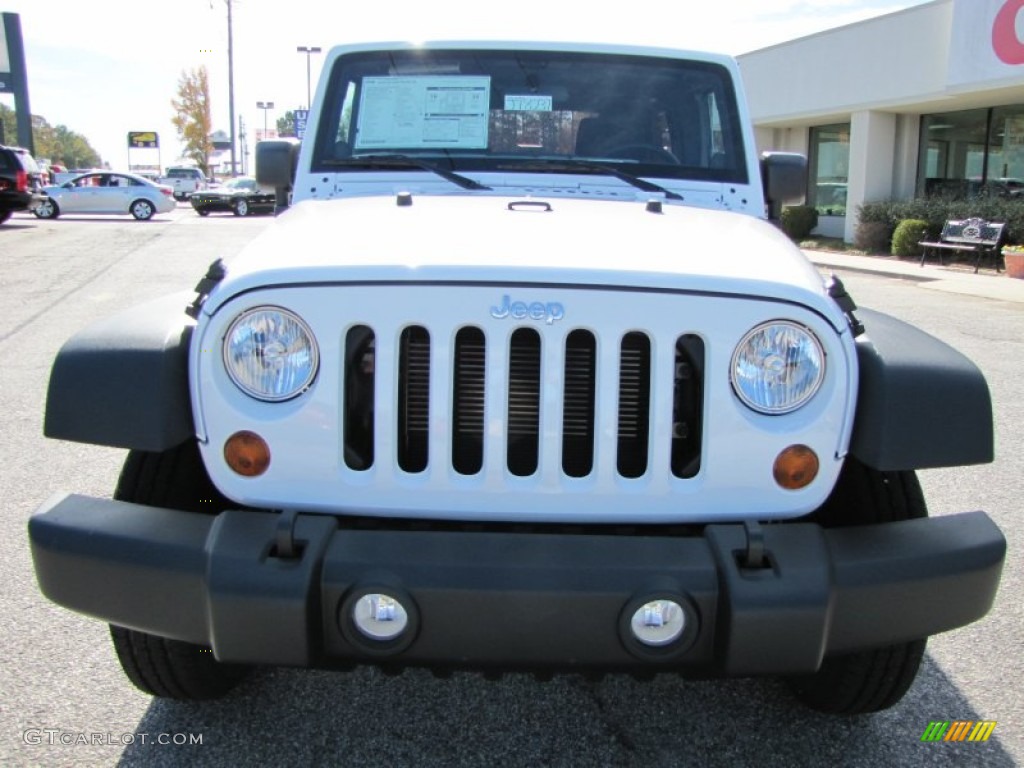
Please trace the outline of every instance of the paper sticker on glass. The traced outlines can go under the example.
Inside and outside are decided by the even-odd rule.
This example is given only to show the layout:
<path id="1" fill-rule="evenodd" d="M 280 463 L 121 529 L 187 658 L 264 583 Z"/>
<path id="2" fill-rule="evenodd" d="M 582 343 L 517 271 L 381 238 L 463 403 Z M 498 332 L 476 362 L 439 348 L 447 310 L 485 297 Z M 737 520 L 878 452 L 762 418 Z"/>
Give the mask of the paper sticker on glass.
<path id="1" fill-rule="evenodd" d="M 487 148 L 490 89 L 490 76 L 403 76 L 399 77 L 365 77 L 363 83 L 355 143 L 355 150 L 382 149 L 428 149 L 432 148 L 483 149 Z"/>
<path id="2" fill-rule="evenodd" d="M 530 94 L 524 95 L 514 95 L 510 94 L 505 96 L 504 103 L 504 107 L 505 111 L 528 111 L 551 112 L 553 108 L 553 97 L 549 95 Z"/>

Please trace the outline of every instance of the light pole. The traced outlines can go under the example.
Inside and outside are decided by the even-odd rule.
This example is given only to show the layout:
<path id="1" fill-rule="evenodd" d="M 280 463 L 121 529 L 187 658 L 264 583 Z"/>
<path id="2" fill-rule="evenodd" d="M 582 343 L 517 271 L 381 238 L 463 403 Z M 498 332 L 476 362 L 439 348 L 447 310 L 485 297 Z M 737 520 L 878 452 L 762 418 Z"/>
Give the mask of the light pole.
<path id="1" fill-rule="evenodd" d="M 236 143 L 234 97 L 233 54 L 232 0 L 226 0 L 228 25 L 228 53 L 229 75 L 229 111 L 231 147 L 230 153 L 231 157 L 231 178 L 235 177 L 238 172 L 236 162 Z"/>
<path id="2" fill-rule="evenodd" d="M 268 139 L 267 126 L 267 111 L 274 108 L 274 102 L 270 101 L 268 102 L 258 101 L 256 104 L 257 108 L 264 110 L 264 129 L 263 140 Z"/>
<path id="3" fill-rule="evenodd" d="M 307 98 L 306 109 L 311 109 L 311 55 L 315 53 L 318 54 L 322 52 L 320 47 L 297 46 L 297 52 L 306 54 L 307 60 Z"/>

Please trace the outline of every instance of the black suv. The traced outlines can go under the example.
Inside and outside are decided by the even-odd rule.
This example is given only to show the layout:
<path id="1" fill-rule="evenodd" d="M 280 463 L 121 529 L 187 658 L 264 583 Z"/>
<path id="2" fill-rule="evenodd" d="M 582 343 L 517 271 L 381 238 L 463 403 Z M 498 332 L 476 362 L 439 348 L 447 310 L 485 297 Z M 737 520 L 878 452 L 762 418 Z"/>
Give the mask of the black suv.
<path id="1" fill-rule="evenodd" d="M 0 146 L 0 223 L 6 221 L 14 210 L 32 210 L 43 198 L 41 191 L 43 182 L 41 172 L 35 160 L 27 150 L 16 147 Z"/>

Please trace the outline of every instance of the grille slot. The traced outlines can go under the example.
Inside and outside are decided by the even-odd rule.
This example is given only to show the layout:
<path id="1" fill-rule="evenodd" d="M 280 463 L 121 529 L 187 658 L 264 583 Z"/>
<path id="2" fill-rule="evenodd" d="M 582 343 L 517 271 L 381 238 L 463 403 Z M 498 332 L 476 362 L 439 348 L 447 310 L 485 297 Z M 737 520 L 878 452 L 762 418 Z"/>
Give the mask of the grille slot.
<path id="1" fill-rule="evenodd" d="M 343 423 L 344 458 L 346 465 L 355 470 L 365 470 L 370 468 L 374 461 L 374 422 L 376 345 L 374 332 L 368 326 L 360 325 L 350 329 L 346 336 L 343 405 L 342 411 Z"/>
<path id="2" fill-rule="evenodd" d="M 592 333 L 577 329 L 567 336 L 564 369 L 565 388 L 563 406 L 562 451 L 562 470 L 570 477 L 585 477 L 593 470 L 594 450 L 596 359 L 596 341 Z"/>
<path id="3" fill-rule="evenodd" d="M 700 469 L 703 405 L 704 344 L 701 338 L 693 334 L 681 336 L 676 342 L 673 399 L 671 470 L 673 475 L 685 479 L 694 477 Z"/>
<path id="4" fill-rule="evenodd" d="M 527 476 L 536 473 L 539 453 L 540 392 L 541 378 L 541 342 L 539 334 L 534 329 L 520 328 L 515 331 L 510 339 L 507 426 L 507 459 L 509 472 L 518 476 Z"/>
<path id="5" fill-rule="evenodd" d="M 398 464 L 405 472 L 420 472 L 426 469 L 428 460 L 430 347 L 430 336 L 424 327 L 412 326 L 403 331 L 400 338 L 398 405 Z"/>
<path id="6" fill-rule="evenodd" d="M 637 478 L 645 473 L 648 462 L 648 449 L 650 397 L 650 341 L 646 335 L 632 331 L 623 337 L 620 349 L 619 384 L 618 437 L 617 466 L 620 475 L 629 478 Z"/>
<path id="7" fill-rule="evenodd" d="M 465 327 L 456 334 L 453 364 L 452 418 L 452 464 L 455 470 L 461 474 L 470 475 L 478 473 L 482 469 L 485 402 L 486 345 L 483 332 L 479 328 Z"/>

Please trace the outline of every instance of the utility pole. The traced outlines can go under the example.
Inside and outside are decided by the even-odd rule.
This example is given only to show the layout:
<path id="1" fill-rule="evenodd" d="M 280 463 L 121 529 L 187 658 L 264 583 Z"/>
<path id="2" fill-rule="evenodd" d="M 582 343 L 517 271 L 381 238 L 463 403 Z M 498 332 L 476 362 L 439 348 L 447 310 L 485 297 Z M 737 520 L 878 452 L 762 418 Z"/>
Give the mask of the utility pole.
<path id="1" fill-rule="evenodd" d="M 240 115 L 238 120 L 239 124 L 239 138 L 242 157 L 242 175 L 248 175 L 248 156 L 249 154 L 247 142 L 247 134 L 244 123 L 244 118 Z"/>
<path id="2" fill-rule="evenodd" d="M 231 177 L 237 176 L 235 115 L 234 94 L 233 67 L 233 38 L 232 15 L 232 0 L 225 0 L 227 5 L 228 25 L 228 58 L 229 80 L 229 101 L 231 153 Z"/>

